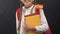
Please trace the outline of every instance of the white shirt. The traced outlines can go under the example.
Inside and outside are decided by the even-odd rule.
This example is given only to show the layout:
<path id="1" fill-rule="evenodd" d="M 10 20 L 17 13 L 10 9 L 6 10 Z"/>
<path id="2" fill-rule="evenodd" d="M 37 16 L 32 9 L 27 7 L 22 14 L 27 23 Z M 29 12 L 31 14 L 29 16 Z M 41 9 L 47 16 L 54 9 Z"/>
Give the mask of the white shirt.
<path id="1" fill-rule="evenodd" d="M 44 34 L 42 33 L 48 30 L 48 24 L 45 16 L 44 13 L 43 9 L 40 9 L 41 23 L 42 25 L 34 27 L 36 28 L 36 32 L 40 32 L 40 34 Z M 31 7 L 27 9 L 24 7 L 22 9 L 22 17 L 20 30 L 20 34 L 26 34 L 26 33 L 23 28 L 24 23 L 25 23 L 24 19 L 24 15 L 28 15 L 31 14 L 31 10 L 34 5 L 31 6 Z M 17 14 L 16 16 L 16 25 L 18 23 Z M 35 7 L 32 12 L 33 13 L 35 13 Z"/>

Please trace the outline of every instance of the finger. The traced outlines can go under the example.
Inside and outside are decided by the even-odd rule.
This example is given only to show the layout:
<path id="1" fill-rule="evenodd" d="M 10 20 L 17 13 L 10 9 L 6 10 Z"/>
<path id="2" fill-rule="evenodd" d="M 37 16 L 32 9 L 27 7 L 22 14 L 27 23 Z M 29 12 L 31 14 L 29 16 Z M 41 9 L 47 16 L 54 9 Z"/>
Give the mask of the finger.
<path id="1" fill-rule="evenodd" d="M 27 29 L 25 25 L 24 24 L 24 29 L 27 33 Z"/>

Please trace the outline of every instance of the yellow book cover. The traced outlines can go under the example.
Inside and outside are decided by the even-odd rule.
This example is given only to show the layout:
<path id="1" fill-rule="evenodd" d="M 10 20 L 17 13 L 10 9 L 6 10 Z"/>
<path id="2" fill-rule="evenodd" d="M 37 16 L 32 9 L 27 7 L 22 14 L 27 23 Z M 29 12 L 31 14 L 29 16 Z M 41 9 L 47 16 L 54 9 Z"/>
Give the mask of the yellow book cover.
<path id="1" fill-rule="evenodd" d="M 25 21 L 27 24 L 35 27 L 36 26 L 40 26 L 40 15 L 38 14 L 33 14 L 25 16 Z M 27 34 L 39 34 L 37 32 L 33 31 L 28 31 Z"/>

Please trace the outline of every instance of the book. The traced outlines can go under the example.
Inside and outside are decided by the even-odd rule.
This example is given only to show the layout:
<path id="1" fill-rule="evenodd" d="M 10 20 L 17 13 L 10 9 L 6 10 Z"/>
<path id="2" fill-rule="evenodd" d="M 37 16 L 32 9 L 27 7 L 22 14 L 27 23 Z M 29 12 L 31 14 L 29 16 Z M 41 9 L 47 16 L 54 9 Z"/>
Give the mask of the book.
<path id="1" fill-rule="evenodd" d="M 39 26 L 40 26 L 40 15 L 38 14 L 29 14 L 31 15 L 26 15 L 25 18 L 25 22 L 29 25 L 34 26 L 32 27 Z M 27 34 L 38 34 L 38 32 L 34 31 L 28 31 Z"/>

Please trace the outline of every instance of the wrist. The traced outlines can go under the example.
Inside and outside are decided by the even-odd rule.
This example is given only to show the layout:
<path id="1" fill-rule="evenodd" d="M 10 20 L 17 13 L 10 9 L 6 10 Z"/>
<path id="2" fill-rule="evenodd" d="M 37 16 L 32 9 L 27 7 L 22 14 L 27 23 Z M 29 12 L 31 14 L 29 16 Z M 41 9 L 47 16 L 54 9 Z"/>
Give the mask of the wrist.
<path id="1" fill-rule="evenodd" d="M 35 31 L 36 31 L 36 28 L 34 27 L 32 27 L 28 30 Z"/>

